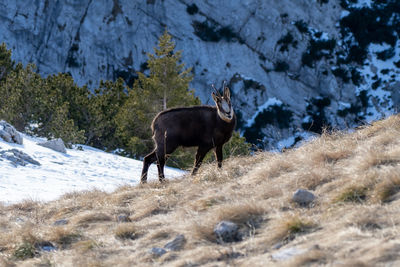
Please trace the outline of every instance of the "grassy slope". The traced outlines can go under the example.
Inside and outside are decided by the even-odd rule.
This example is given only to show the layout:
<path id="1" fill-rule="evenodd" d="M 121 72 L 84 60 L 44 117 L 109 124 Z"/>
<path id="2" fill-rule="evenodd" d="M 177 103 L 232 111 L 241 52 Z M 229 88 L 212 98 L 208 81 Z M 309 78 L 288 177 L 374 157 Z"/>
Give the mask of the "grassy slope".
<path id="1" fill-rule="evenodd" d="M 0 265 L 31 266 L 35 264 L 65 266 L 155 266 L 163 264 L 169 266 L 224 266 L 228 264 L 238 266 L 310 265 L 359 266 L 400 264 L 400 238 L 400 193 L 400 116 L 393 116 L 351 133 L 337 133 L 325 134 L 295 149 L 288 150 L 283 153 L 261 153 L 254 156 L 227 160 L 221 170 L 217 170 L 214 165 L 204 165 L 197 176 L 169 182 L 163 186 L 155 183 L 144 186 L 124 187 L 111 194 L 96 191 L 68 194 L 56 201 L 45 203 L 25 202 L 8 207 L 0 206 Z M 240 242 L 220 245 L 216 242 L 213 232 L 214 225 L 222 219 L 231 220 L 241 225 L 245 238 Z M 148 251 L 153 247 L 162 247 L 178 234 L 184 234 L 187 241 L 182 251 L 169 252 L 160 257 L 153 257 Z M 291 202 L 291 196 L 299 187 L 313 191 L 317 197 L 316 202 L 308 207 L 301 207 Z M 34 246 L 48 240 L 59 248 L 56 252 L 38 252 Z M 299 254 L 284 260 L 277 260 L 272 255 L 294 247 Z M 128 214 L 131 222 L 117 222 L 116 217 L 120 214 Z M 54 226 L 53 222 L 59 219 L 66 219 L 70 222 L 64 226 Z M 29 256 L 30 252 L 36 253 L 36 257 L 21 260 L 21 254 Z"/>

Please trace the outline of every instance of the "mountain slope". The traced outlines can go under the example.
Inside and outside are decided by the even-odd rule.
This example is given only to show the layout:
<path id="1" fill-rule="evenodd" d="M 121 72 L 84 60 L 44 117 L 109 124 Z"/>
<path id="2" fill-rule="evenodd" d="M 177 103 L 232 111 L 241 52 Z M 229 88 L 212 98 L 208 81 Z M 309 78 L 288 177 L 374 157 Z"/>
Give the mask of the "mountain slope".
<path id="1" fill-rule="evenodd" d="M 222 266 L 321 266 L 383 266 L 399 264 L 400 196 L 400 180 L 398 176 L 400 169 L 400 116 L 396 115 L 350 132 L 340 132 L 326 133 L 283 153 L 262 153 L 247 157 L 230 159 L 224 162 L 221 171 L 212 164 L 203 166 L 196 176 L 173 180 L 163 184 L 153 183 L 143 186 L 124 186 L 112 193 L 96 191 L 68 194 L 55 201 L 40 203 L 28 201 L 8 206 L 0 206 L 0 253 L 4 265 L 15 263 L 21 267 L 36 264 L 63 266 Z M 235 242 L 223 243 L 213 233 L 214 227 L 222 220 L 229 220 L 239 227 L 240 235 Z M 312 204 L 302 206 L 291 201 L 293 193 L 300 188 L 307 189 L 317 197 Z M 167 243 L 182 233 L 186 242 L 175 241 L 181 245 L 175 250 L 167 249 Z"/>
<path id="2" fill-rule="evenodd" d="M 13 52 L 13 58 L 26 64 L 30 62 L 37 64 L 39 73 L 45 76 L 59 72 L 70 73 L 79 85 L 88 84 L 90 88 L 96 88 L 101 80 L 123 78 L 130 85 L 137 76 L 136 71 L 147 73 L 147 53 L 151 52 L 162 32 L 166 29 L 170 32 L 179 50 L 183 50 L 182 61 L 193 70 L 194 78 L 191 85 L 204 104 L 211 103 L 210 92 L 212 83 L 219 85 L 226 79 L 232 90 L 232 100 L 239 119 L 239 130 L 249 141 L 264 149 L 276 148 L 280 140 L 301 140 L 306 132 L 320 133 L 324 125 L 342 128 L 351 127 L 392 114 L 400 107 L 399 85 L 400 80 L 399 2 L 395 0 L 386 1 L 314 0 L 261 1 L 257 0 L 230 2 L 179 0 L 162 0 L 134 1 L 130 0 L 74 1 L 33 1 L 26 3 L 9 0 L 0 5 L 0 37 Z"/>

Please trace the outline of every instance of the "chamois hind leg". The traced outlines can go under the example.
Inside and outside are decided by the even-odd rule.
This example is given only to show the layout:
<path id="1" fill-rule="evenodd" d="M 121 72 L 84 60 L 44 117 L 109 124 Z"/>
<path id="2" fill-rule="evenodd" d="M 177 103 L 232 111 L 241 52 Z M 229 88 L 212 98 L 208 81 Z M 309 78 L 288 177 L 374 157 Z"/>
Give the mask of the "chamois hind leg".
<path id="1" fill-rule="evenodd" d="M 156 154 L 156 150 L 155 150 L 149 154 L 145 156 L 143 163 L 143 167 L 141 177 L 141 183 L 146 183 L 147 181 L 147 173 L 150 165 L 157 160 Z"/>
<path id="2" fill-rule="evenodd" d="M 194 167 L 192 172 L 191 175 L 195 175 L 196 174 L 198 169 L 201 165 L 202 162 L 204 158 L 207 153 L 211 148 L 207 147 L 203 147 L 199 146 L 197 151 L 196 156 Z"/>
<path id="3" fill-rule="evenodd" d="M 223 155 L 222 146 L 218 146 L 216 147 L 215 148 L 215 155 L 218 163 L 218 167 L 221 168 L 222 166 Z"/>
<path id="4" fill-rule="evenodd" d="M 160 143 L 156 150 L 157 164 L 159 176 L 159 180 L 160 182 L 164 182 L 165 181 L 164 168 L 166 162 L 169 156 L 174 152 L 177 147 L 177 146 L 170 145 L 168 144 Z"/>
<path id="5" fill-rule="evenodd" d="M 164 149 L 158 149 L 156 153 L 157 159 L 157 165 L 159 177 L 159 181 L 162 182 L 166 181 L 165 180 L 164 171 L 165 160 L 166 162 L 165 156 Z"/>

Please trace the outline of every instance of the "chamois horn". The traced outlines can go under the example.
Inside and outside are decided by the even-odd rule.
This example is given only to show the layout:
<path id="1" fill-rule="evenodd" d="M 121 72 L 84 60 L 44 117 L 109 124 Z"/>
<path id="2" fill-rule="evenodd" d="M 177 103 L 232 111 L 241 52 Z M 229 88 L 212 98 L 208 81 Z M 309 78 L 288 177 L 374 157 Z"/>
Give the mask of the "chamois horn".
<path id="1" fill-rule="evenodd" d="M 212 84 L 212 88 L 213 88 L 217 95 L 217 96 L 222 97 L 222 96 L 218 90 L 216 89 L 214 84 Z"/>

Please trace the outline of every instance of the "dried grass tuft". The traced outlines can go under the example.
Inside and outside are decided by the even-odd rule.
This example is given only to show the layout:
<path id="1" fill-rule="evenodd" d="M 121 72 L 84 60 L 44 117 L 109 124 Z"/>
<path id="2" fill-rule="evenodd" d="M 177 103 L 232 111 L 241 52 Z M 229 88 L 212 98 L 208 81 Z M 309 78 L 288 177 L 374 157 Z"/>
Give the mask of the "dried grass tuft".
<path id="1" fill-rule="evenodd" d="M 72 245 L 72 249 L 76 250 L 80 254 L 84 254 L 100 246 L 96 241 L 89 239 L 90 240 L 85 240 L 79 241 L 75 243 Z"/>
<path id="2" fill-rule="evenodd" d="M 294 217 L 293 215 L 285 218 L 276 223 L 276 226 L 272 235 L 268 239 L 271 244 L 280 243 L 285 244 L 293 240 L 298 235 L 304 234 L 309 232 L 316 228 L 316 224 L 309 220 L 296 215 Z"/>
<path id="3" fill-rule="evenodd" d="M 82 237 L 82 235 L 80 234 L 68 227 L 53 227 L 49 233 L 47 234 L 47 238 L 51 241 L 57 244 L 58 247 L 64 249 L 68 248 L 70 245 L 74 243 L 79 241 Z"/>
<path id="4" fill-rule="evenodd" d="M 75 218 L 75 223 L 78 224 L 84 224 L 101 222 L 110 221 L 112 220 L 112 217 L 104 213 L 100 212 L 87 212 L 83 214 L 78 216 L 79 217 Z"/>
<path id="5" fill-rule="evenodd" d="M 347 202 L 362 203 L 366 200 L 368 188 L 364 186 L 353 185 L 344 189 L 335 199 L 334 202 Z"/>
<path id="6" fill-rule="evenodd" d="M 125 224 L 121 224 L 116 227 L 115 232 L 115 236 L 120 239 L 133 239 L 131 240 L 138 238 L 140 234 L 140 232 L 135 224 L 131 223 L 127 223 Z"/>
<path id="7" fill-rule="evenodd" d="M 291 266 L 295 267 L 300 266 L 310 266 L 317 265 L 315 266 L 324 265 L 327 263 L 327 258 L 328 258 L 326 253 L 319 249 L 314 249 L 312 250 L 295 257 L 291 260 L 290 261 L 287 266 Z"/>
<path id="8" fill-rule="evenodd" d="M 375 190 L 375 195 L 378 201 L 383 202 L 387 202 L 391 201 L 393 196 L 399 192 L 400 192 L 400 176 L 397 176 L 397 174 L 393 174 L 389 177 L 388 177 L 378 184 L 376 185 Z"/>

